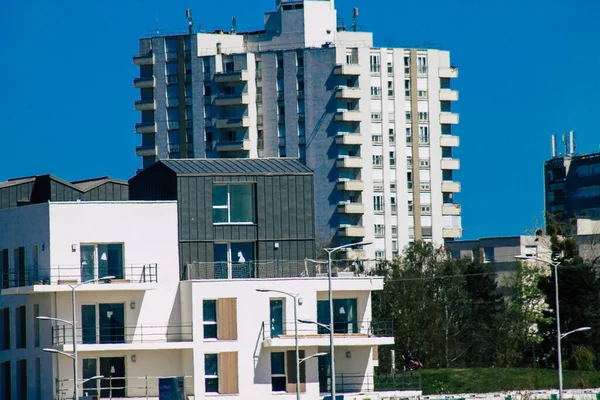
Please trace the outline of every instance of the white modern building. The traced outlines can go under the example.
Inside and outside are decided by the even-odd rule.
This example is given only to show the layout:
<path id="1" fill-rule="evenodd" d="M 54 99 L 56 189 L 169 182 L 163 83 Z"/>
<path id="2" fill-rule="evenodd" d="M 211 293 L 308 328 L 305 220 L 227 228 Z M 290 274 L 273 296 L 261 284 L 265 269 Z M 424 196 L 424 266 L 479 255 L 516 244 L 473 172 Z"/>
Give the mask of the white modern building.
<path id="1" fill-rule="evenodd" d="M 141 70 L 133 85 L 141 90 L 135 105 L 141 116 L 134 129 L 141 137 L 141 145 L 136 150 L 144 168 L 164 158 L 267 157 L 296 157 L 314 171 L 315 221 L 318 242 L 346 243 L 366 240 L 374 242 L 361 256 L 368 258 L 390 258 L 413 240 L 433 241 L 438 244 L 461 237 L 461 207 L 453 200 L 460 187 L 453 174 L 460 166 L 452 151 L 460 142 L 453 130 L 460 117 L 451 108 L 459 95 L 450 82 L 459 75 L 447 51 L 422 48 L 382 48 L 374 46 L 373 34 L 339 26 L 334 1 L 310 0 L 276 1 L 276 11 L 265 13 L 263 31 L 238 32 L 235 26 L 225 30 L 165 36 L 160 33 L 140 40 L 139 54 L 132 59 Z"/>
<path id="2" fill-rule="evenodd" d="M 47 348 L 71 354 L 75 348 L 70 323 L 72 319 L 72 294 L 75 293 L 77 355 L 81 396 L 88 398 L 123 398 L 158 399 L 160 377 L 183 377 L 182 386 L 186 399 L 217 397 L 290 399 L 295 397 L 294 303 L 291 297 L 273 292 L 259 292 L 255 289 L 280 290 L 298 295 L 298 318 L 329 324 L 328 282 L 324 266 L 310 264 L 294 277 L 274 269 L 268 279 L 233 279 L 231 273 L 218 274 L 223 279 L 193 279 L 179 282 L 177 202 L 173 201 L 151 202 L 110 202 L 50 202 L 0 210 L 0 273 L 2 280 L 0 299 L 0 391 L 4 399 L 64 399 L 73 397 L 73 362 L 68 356 L 42 351 Z M 377 383 L 373 373 L 377 362 L 377 346 L 393 344 L 393 324 L 383 321 L 373 321 L 371 313 L 371 292 L 383 288 L 382 278 L 364 276 L 350 266 L 335 268 L 333 282 L 336 383 L 339 393 L 353 393 L 353 398 L 379 399 L 376 390 L 395 389 Z M 328 356 L 313 357 L 300 365 L 300 383 L 303 398 L 314 399 L 327 393 L 330 382 Z M 315 324 L 299 324 L 300 356 L 306 357 L 329 350 L 329 334 Z M 204 263 L 195 267 L 200 276 L 234 268 L 234 264 Z M 38 316 L 55 318 L 60 321 L 39 320 Z"/>

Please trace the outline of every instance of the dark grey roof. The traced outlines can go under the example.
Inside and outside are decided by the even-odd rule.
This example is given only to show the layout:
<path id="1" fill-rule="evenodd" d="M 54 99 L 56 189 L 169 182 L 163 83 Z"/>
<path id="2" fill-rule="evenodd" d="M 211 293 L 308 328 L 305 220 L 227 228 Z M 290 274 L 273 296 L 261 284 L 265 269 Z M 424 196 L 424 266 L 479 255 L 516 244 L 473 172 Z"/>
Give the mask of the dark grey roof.
<path id="1" fill-rule="evenodd" d="M 207 175 L 226 174 L 249 175 L 288 174 L 312 174 L 312 170 L 307 167 L 296 159 L 280 158 L 244 159 L 239 158 L 233 159 L 177 159 L 161 160 L 160 162 L 178 175 Z"/>

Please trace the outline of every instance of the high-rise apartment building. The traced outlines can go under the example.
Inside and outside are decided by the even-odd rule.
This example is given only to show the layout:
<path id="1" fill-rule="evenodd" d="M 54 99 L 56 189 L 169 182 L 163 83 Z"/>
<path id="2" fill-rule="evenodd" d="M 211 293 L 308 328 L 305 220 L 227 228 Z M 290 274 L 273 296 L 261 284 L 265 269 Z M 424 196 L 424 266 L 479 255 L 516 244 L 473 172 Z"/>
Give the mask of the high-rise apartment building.
<path id="1" fill-rule="evenodd" d="M 298 158 L 314 171 L 315 219 L 318 242 L 346 243 L 367 240 L 374 244 L 365 248 L 364 258 L 390 258 L 413 240 L 432 241 L 439 244 L 461 236 L 461 209 L 453 197 L 461 189 L 453 174 L 460 166 L 452 151 L 460 143 L 452 128 L 458 123 L 458 115 L 452 111 L 452 102 L 458 100 L 458 93 L 450 87 L 459 72 L 450 62 L 449 52 L 434 49 L 384 48 L 373 47 L 373 33 L 352 31 L 339 27 L 333 1 L 309 0 L 285 1 L 277 0 L 276 11 L 265 13 L 264 30 L 252 32 L 218 31 L 165 36 L 160 34 L 140 40 L 139 55 L 134 56 L 134 63 L 140 67 L 140 76 L 133 81 L 141 96 L 134 106 L 142 115 L 134 130 L 143 137 L 136 151 L 145 169 L 159 159 L 234 157 L 254 158 L 287 157 Z"/>

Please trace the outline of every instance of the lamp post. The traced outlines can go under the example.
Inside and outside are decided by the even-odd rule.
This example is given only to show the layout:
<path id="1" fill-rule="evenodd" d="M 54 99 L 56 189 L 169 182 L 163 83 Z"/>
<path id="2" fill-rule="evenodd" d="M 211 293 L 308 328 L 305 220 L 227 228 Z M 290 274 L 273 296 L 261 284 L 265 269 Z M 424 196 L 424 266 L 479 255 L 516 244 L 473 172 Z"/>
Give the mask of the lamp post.
<path id="1" fill-rule="evenodd" d="M 571 331 L 561 334 L 560 325 L 559 300 L 558 279 L 557 269 L 561 262 L 558 261 L 552 261 L 536 257 L 518 255 L 514 258 L 521 260 L 526 260 L 542 262 L 553 267 L 555 290 L 556 325 L 557 335 L 556 339 L 557 343 L 557 355 L 558 373 L 559 395 L 559 400 L 562 400 L 563 388 L 562 363 L 561 340 L 568 335 L 572 333 L 592 329 L 589 327 L 581 327 Z"/>
<path id="2" fill-rule="evenodd" d="M 53 349 L 42 349 L 46 352 L 60 354 L 68 357 L 73 360 L 73 374 L 74 378 L 73 389 L 73 399 L 78 399 L 78 387 L 77 383 L 78 371 L 77 345 L 76 332 L 76 307 L 75 290 L 79 287 L 86 284 L 95 283 L 102 281 L 110 280 L 115 278 L 115 276 L 106 276 L 99 278 L 93 279 L 82 282 L 76 285 L 68 285 L 71 289 L 72 293 L 71 297 L 72 307 L 72 320 L 68 321 L 63 319 L 41 316 L 36 318 L 43 320 L 49 320 L 62 322 L 72 326 L 73 353 L 71 354 Z"/>
<path id="3" fill-rule="evenodd" d="M 372 242 L 364 241 L 363 242 L 353 243 L 331 248 L 324 248 L 328 255 L 328 285 L 329 307 L 330 324 L 329 328 L 330 336 L 330 362 L 331 384 L 331 400 L 335 400 L 335 367 L 334 344 L 333 306 L 332 289 L 332 254 L 337 251 L 344 248 L 360 247 L 361 246 L 372 244 Z"/>
<path id="4" fill-rule="evenodd" d="M 296 396 L 297 400 L 300 400 L 300 374 L 299 369 L 301 361 L 304 361 L 310 357 L 305 358 L 300 361 L 299 352 L 298 331 L 297 308 L 297 304 L 299 295 L 290 293 L 283 291 L 271 289 L 256 289 L 257 292 L 267 293 L 268 292 L 279 293 L 293 298 L 294 302 L 294 329 L 295 347 L 296 369 Z"/>

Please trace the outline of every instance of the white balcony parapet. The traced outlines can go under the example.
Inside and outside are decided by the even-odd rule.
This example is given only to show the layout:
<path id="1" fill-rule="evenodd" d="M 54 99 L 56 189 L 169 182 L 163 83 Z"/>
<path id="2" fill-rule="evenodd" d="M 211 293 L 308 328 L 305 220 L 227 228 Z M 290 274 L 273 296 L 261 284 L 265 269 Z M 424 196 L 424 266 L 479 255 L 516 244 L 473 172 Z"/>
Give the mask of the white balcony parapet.
<path id="1" fill-rule="evenodd" d="M 359 76 L 361 73 L 361 68 L 359 64 L 337 64 L 334 69 L 334 71 L 335 75 L 350 76 Z"/>
<path id="2" fill-rule="evenodd" d="M 440 146 L 445 147 L 458 147 L 460 143 L 460 140 L 458 136 L 452 135 L 448 135 L 442 134 L 440 137 Z"/>
<path id="3" fill-rule="evenodd" d="M 449 193 L 456 193 L 460 192 L 461 188 L 460 184 L 459 182 L 451 181 L 442 181 L 442 185 L 441 186 L 442 192 Z"/>
<path id="4" fill-rule="evenodd" d="M 438 76 L 441 78 L 457 78 L 458 76 L 458 68 L 454 67 L 447 67 L 445 68 L 439 68 L 438 72 Z"/>
<path id="5" fill-rule="evenodd" d="M 460 204 L 443 204 L 442 207 L 442 215 L 452 215 L 454 216 L 461 215 L 461 208 Z"/>
<path id="6" fill-rule="evenodd" d="M 450 112 L 441 112 L 439 116 L 440 123 L 443 124 L 450 124 L 454 125 L 459 123 L 459 114 Z"/>
<path id="7" fill-rule="evenodd" d="M 458 101 L 458 91 L 450 89 L 440 89 L 439 94 L 439 100 L 442 101 Z"/>
<path id="8" fill-rule="evenodd" d="M 458 159 L 450 158 L 442 158 L 441 161 L 441 169 L 444 170 L 456 170 L 460 169 L 460 163 Z"/>

